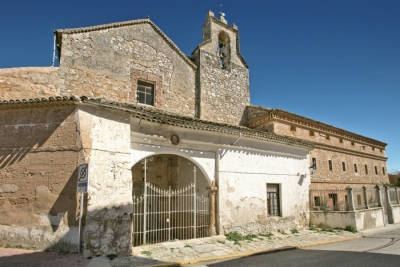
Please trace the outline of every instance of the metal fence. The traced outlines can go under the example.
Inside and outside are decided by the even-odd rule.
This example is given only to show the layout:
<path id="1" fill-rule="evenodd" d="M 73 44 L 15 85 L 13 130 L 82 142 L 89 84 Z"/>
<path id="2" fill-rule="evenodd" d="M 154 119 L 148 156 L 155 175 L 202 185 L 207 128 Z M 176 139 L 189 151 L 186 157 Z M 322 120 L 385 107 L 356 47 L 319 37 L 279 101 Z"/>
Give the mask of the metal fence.
<path id="1" fill-rule="evenodd" d="M 163 189 L 146 181 L 143 195 L 133 197 L 133 246 L 145 244 L 152 244 L 174 240 L 181 240 L 209 236 L 209 200 L 208 196 L 197 196 L 195 183 L 180 189 L 172 190 L 170 186 L 169 189 Z"/>
<path id="2" fill-rule="evenodd" d="M 396 189 L 397 188 L 391 187 L 389 189 L 388 187 L 389 198 L 390 204 L 398 204 L 398 199 Z"/>
<path id="3" fill-rule="evenodd" d="M 315 211 L 321 210 L 324 211 L 345 211 L 349 210 L 348 206 L 347 195 L 347 190 L 310 190 L 310 201 L 311 205 L 310 210 Z"/>
<path id="4" fill-rule="evenodd" d="M 367 203 L 365 196 L 365 190 L 363 189 L 353 189 L 353 197 L 354 209 L 357 210 L 366 209 L 368 208 Z"/>
<path id="5" fill-rule="evenodd" d="M 379 207 L 379 194 L 377 190 L 378 189 L 366 189 L 366 193 L 368 202 L 368 206 L 371 207 Z"/>

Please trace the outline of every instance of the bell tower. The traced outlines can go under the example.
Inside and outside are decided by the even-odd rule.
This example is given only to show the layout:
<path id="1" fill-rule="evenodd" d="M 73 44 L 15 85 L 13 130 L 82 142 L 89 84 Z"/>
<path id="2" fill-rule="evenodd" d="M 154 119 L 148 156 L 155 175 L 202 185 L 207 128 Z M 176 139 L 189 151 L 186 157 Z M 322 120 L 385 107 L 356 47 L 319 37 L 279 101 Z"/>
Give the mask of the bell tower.
<path id="1" fill-rule="evenodd" d="M 192 54 L 192 58 L 198 67 L 197 74 L 197 116 L 202 119 L 237 125 L 242 124 L 244 113 L 246 106 L 250 105 L 249 78 L 248 67 L 239 50 L 239 36 L 238 27 L 234 24 L 230 27 L 225 18 L 225 14 L 221 13 L 219 18 L 215 18 L 213 12 L 209 10 L 202 31 L 202 43 L 196 48 Z"/>

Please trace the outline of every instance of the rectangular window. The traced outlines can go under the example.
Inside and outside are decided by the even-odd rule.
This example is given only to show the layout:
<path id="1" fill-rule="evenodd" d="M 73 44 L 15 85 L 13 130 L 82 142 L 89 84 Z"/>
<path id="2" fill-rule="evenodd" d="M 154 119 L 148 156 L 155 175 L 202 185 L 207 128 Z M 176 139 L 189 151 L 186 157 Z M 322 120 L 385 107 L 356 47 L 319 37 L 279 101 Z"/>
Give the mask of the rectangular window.
<path id="1" fill-rule="evenodd" d="M 378 175 L 378 169 L 376 165 L 375 168 L 375 174 Z"/>
<path id="2" fill-rule="evenodd" d="M 375 149 L 373 146 L 372 148 L 373 152 Z"/>
<path id="3" fill-rule="evenodd" d="M 368 174 L 368 167 L 369 166 L 365 165 L 365 174 Z"/>
<path id="4" fill-rule="evenodd" d="M 345 162 L 342 162 L 342 168 L 345 173 L 346 170 L 346 166 Z"/>
<path id="5" fill-rule="evenodd" d="M 358 164 L 354 164 L 354 170 L 356 174 L 358 172 L 357 165 Z"/>
<path id="6" fill-rule="evenodd" d="M 383 166 L 382 169 L 383 175 L 385 175 L 385 168 Z"/>
<path id="7" fill-rule="evenodd" d="M 312 165 L 314 168 L 315 171 L 317 168 L 316 162 L 316 158 L 312 158 Z"/>
<path id="8" fill-rule="evenodd" d="M 137 91 L 137 102 L 140 103 L 149 105 L 154 106 L 154 84 L 138 80 Z"/>
<path id="9" fill-rule="evenodd" d="M 290 130 L 292 131 L 296 131 L 296 127 L 294 126 L 290 126 Z"/>
<path id="10" fill-rule="evenodd" d="M 314 131 L 310 131 L 309 134 L 310 136 L 314 136 Z"/>
<path id="11" fill-rule="evenodd" d="M 339 140 L 340 143 L 343 143 L 343 139 L 341 137 Z"/>
<path id="12" fill-rule="evenodd" d="M 330 140 L 330 136 L 328 134 L 326 137 L 326 140 Z"/>
<path id="13" fill-rule="evenodd" d="M 351 142 L 351 145 L 354 146 L 356 144 L 353 142 Z"/>
<path id="14" fill-rule="evenodd" d="M 280 208 L 279 189 L 279 184 L 267 184 L 267 213 L 269 217 L 274 216 L 280 216 Z"/>
<path id="15" fill-rule="evenodd" d="M 332 171 L 332 161 L 330 160 L 328 160 L 329 170 Z"/>
<path id="16" fill-rule="evenodd" d="M 320 198 L 319 196 L 314 196 L 314 206 L 320 206 L 320 201 L 321 203 Z"/>

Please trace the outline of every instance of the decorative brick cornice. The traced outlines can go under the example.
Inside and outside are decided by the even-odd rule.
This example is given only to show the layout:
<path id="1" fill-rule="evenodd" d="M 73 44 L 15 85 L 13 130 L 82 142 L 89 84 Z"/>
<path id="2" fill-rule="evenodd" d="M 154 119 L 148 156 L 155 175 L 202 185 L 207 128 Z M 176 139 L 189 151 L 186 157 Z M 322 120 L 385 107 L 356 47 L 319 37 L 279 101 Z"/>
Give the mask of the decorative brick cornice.
<path id="1" fill-rule="evenodd" d="M 358 142 L 371 144 L 378 148 L 385 148 L 387 144 L 383 142 L 354 133 L 345 130 L 337 127 L 314 120 L 295 114 L 283 110 L 277 109 L 271 109 L 259 107 L 249 107 L 262 110 L 263 114 L 254 118 L 250 119 L 247 124 L 250 128 L 254 128 L 260 125 L 269 121 L 276 120 L 284 121 L 293 124 L 301 125 L 301 126 L 326 133 L 344 138 L 350 140 L 358 141 Z"/>

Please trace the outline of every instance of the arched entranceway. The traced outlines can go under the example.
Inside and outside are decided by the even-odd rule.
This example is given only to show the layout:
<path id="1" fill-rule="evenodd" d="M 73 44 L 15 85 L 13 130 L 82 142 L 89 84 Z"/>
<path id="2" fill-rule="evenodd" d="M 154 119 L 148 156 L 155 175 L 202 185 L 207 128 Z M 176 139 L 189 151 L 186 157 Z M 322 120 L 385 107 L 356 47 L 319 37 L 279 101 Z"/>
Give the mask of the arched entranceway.
<path id="1" fill-rule="evenodd" d="M 132 181 L 133 186 L 132 190 L 133 202 L 133 232 L 132 245 L 136 246 L 144 244 L 151 244 L 175 240 L 181 240 L 209 236 L 209 205 L 208 187 L 210 186 L 204 174 L 193 162 L 186 158 L 181 156 L 170 154 L 158 154 L 144 159 L 132 167 Z"/>

